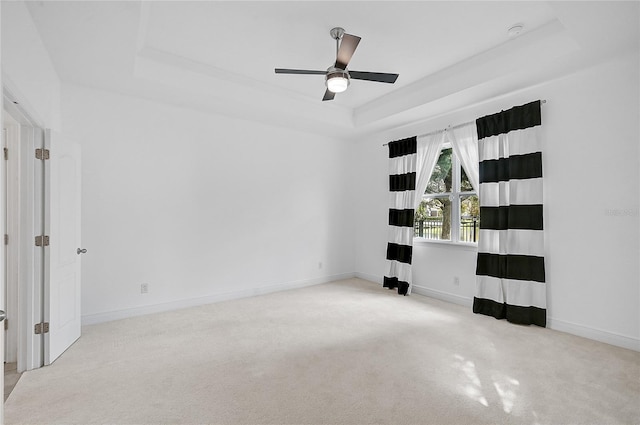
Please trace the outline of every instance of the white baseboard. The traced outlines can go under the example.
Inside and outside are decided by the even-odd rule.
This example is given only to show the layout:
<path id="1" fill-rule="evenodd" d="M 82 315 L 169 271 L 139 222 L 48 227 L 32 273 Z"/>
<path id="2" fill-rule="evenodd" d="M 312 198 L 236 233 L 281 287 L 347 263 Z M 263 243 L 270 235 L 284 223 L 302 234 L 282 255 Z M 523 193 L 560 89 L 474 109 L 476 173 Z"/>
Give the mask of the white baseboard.
<path id="1" fill-rule="evenodd" d="M 601 342 L 620 347 L 636 351 L 640 351 L 640 339 L 630 337 L 602 330 L 548 317 L 547 318 L 547 328 Z M 448 302 L 472 308 L 473 302 L 473 298 L 464 297 L 454 294 L 439 291 L 413 284 L 412 287 L 412 293 L 426 296 Z"/>
<path id="2" fill-rule="evenodd" d="M 166 303 L 144 306 L 121 310 L 85 315 L 82 316 L 82 326 L 107 322 L 132 317 L 175 310 L 185 308 L 225 301 L 249 297 L 321 284 L 356 277 L 356 273 L 345 273 L 340 274 L 272 285 L 262 286 L 236 291 L 227 292 L 203 297 L 173 301 Z"/>
<path id="3" fill-rule="evenodd" d="M 354 276 L 361 279 L 380 284 L 381 286 L 383 283 L 383 277 L 382 275 L 378 276 L 369 274 L 367 273 L 359 272 L 355 272 Z"/>
<path id="4" fill-rule="evenodd" d="M 470 307 L 472 306 L 473 299 L 432 289 L 418 285 L 413 284 L 411 287 L 411 293 L 426 296 L 448 302 Z M 355 277 L 383 285 L 383 277 L 361 272 L 356 272 Z"/>
<path id="5" fill-rule="evenodd" d="M 610 332 L 565 321 L 548 317 L 547 320 L 547 327 L 554 330 L 567 333 L 578 336 L 597 341 L 620 347 L 636 351 L 640 351 L 640 339 L 626 336 Z"/>
<path id="6" fill-rule="evenodd" d="M 361 272 L 354 272 L 309 279 L 228 292 L 204 297 L 174 301 L 166 303 L 108 312 L 86 315 L 82 316 L 82 325 L 89 325 L 149 314 L 174 310 L 224 301 L 249 297 L 321 284 L 355 277 L 382 285 L 383 277 Z M 640 339 L 626 336 L 553 318 L 547 317 L 547 327 L 554 330 L 567 333 L 635 351 L 640 351 Z M 417 285 L 412 285 L 412 293 L 429 297 L 471 308 L 474 299 L 454 294 L 448 293 Z"/>
<path id="7" fill-rule="evenodd" d="M 620 347 L 636 351 L 640 351 L 640 339 L 614 333 L 565 321 L 557 319 L 551 317 L 547 317 L 547 328 L 601 342 Z M 456 304 L 472 308 L 473 302 L 473 298 L 466 297 L 436 290 L 422 286 L 413 284 L 412 287 L 412 293 L 429 297 Z M 377 283 L 382 285 L 384 277 L 356 271 L 355 276 L 362 279 Z"/>
<path id="8" fill-rule="evenodd" d="M 640 351 L 640 339 L 638 339 L 602 330 L 547 317 L 547 328 L 601 342 L 620 347 L 636 351 Z M 412 293 L 422 295 L 472 308 L 474 298 L 470 298 L 439 291 L 416 285 L 412 285 Z"/>
<path id="9" fill-rule="evenodd" d="M 473 299 L 455 294 L 448 293 L 413 284 L 412 287 L 412 293 L 422 295 L 448 302 L 460 305 L 467 307 L 472 307 Z"/>

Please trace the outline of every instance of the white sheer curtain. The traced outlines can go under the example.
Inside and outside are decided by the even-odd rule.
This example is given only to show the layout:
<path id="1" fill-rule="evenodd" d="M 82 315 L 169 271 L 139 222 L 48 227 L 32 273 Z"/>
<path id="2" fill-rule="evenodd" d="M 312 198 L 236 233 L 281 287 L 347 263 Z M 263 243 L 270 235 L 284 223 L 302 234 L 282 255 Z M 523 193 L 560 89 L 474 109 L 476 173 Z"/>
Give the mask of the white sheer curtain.
<path id="1" fill-rule="evenodd" d="M 446 132 L 444 130 L 418 138 L 417 143 L 417 165 L 416 167 L 417 173 L 414 204 L 414 209 L 417 209 L 420 204 L 430 178 L 443 146 Z"/>
<path id="2" fill-rule="evenodd" d="M 479 165 L 478 142 L 477 129 L 475 121 L 452 128 L 447 131 L 448 139 L 452 146 L 455 154 L 459 159 L 474 190 L 479 194 Z"/>

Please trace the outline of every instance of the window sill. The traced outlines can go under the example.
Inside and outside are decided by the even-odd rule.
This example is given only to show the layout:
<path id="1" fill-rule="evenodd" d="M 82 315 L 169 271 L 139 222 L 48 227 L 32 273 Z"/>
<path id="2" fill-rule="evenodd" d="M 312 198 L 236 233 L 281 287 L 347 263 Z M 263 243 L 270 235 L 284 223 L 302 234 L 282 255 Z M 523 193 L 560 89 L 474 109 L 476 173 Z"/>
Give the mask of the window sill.
<path id="1" fill-rule="evenodd" d="M 477 251 L 478 247 L 477 243 L 455 242 L 449 241 L 435 240 L 417 237 L 412 240 L 414 245 L 430 246 L 446 248 L 463 249 L 461 250 Z"/>

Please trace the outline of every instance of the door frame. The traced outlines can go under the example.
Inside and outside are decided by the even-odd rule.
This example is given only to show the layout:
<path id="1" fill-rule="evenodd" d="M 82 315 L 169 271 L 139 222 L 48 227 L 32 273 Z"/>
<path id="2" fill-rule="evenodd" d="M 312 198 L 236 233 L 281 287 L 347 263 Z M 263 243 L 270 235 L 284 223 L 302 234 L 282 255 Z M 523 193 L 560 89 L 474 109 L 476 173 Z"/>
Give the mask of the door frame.
<path id="1" fill-rule="evenodd" d="M 5 192 L 3 198 L 5 202 L 3 210 L 4 214 L 4 233 L 8 239 L 11 234 L 11 239 L 4 242 L 5 255 L 4 259 L 6 267 L 4 278 L 6 283 L 5 294 L 5 311 L 6 315 L 5 332 L 5 344 L 4 351 L 6 363 L 17 363 L 18 327 L 18 319 L 19 305 L 18 298 L 20 274 L 20 239 L 15 240 L 20 233 L 20 182 L 19 178 L 20 172 L 20 124 L 14 119 L 12 115 L 3 111 L 3 147 L 6 151 L 4 159 L 3 188 Z"/>
<path id="2" fill-rule="evenodd" d="M 45 256 L 42 248 L 35 247 L 34 235 L 43 234 L 44 224 L 44 203 L 43 192 L 44 171 L 42 161 L 35 161 L 35 149 L 44 147 L 44 129 L 21 107 L 19 103 L 5 87 L 3 91 L 3 111 L 19 123 L 19 151 L 12 153 L 19 157 L 18 175 L 20 200 L 18 205 L 19 211 L 14 216 L 18 221 L 19 234 L 9 236 L 18 251 L 19 265 L 18 273 L 21 284 L 18 293 L 18 314 L 14 321 L 17 328 L 17 371 L 20 372 L 41 367 L 44 363 L 44 334 L 38 335 L 33 332 L 36 323 L 43 322 Z M 10 223 L 8 227 L 15 228 L 16 224 Z"/>

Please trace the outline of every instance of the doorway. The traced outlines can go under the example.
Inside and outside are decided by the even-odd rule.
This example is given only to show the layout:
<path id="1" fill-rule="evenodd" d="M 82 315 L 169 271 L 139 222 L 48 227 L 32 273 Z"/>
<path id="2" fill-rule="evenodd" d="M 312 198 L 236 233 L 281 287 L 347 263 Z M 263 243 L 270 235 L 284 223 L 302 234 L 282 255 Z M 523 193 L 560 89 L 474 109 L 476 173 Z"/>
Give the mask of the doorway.
<path id="1" fill-rule="evenodd" d="M 5 360 L 5 399 L 22 372 L 43 366 L 43 337 L 33 333 L 34 325 L 43 321 L 44 255 L 43 248 L 34 246 L 33 235 L 41 234 L 44 218 L 43 165 L 33 159 L 35 147 L 42 147 L 44 133 L 41 127 L 34 123 L 5 89 L 3 96 L 3 140 L 4 170 L 2 190 L 3 194 L 4 240 L 4 278 L 6 283 L 3 293 L 7 318 L 4 331 L 5 347 L 2 353 Z"/>
<path id="2" fill-rule="evenodd" d="M 3 150 L 7 154 L 2 169 L 2 210 L 5 221 L 4 263 L 6 290 L 0 291 L 0 300 L 6 298 L 5 310 L 7 314 L 6 348 L 0 351 L 9 365 L 7 373 L 19 373 L 51 364 L 81 336 L 81 255 L 87 251 L 81 247 L 81 158 L 79 145 L 65 141 L 59 133 L 46 129 L 34 122 L 5 88 L 3 95 Z"/>

